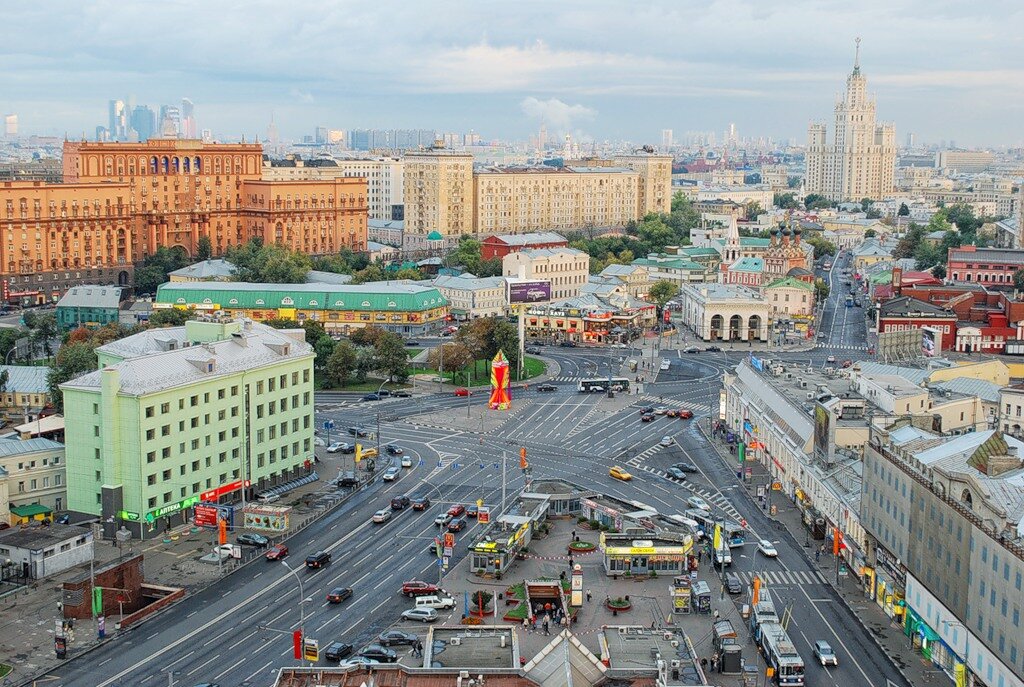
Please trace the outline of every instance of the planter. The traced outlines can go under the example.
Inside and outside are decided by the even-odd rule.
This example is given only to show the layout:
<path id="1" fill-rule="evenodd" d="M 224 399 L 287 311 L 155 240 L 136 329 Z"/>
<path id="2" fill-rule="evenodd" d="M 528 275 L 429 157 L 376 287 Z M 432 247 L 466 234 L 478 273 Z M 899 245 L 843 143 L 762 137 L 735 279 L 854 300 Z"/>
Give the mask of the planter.
<path id="1" fill-rule="evenodd" d="M 622 612 L 629 611 L 632 607 L 631 602 L 623 600 L 621 602 L 617 600 L 610 600 L 605 602 L 605 605 L 608 610 L 616 612 Z"/>
<path id="2" fill-rule="evenodd" d="M 481 618 L 477 617 L 471 615 L 471 616 L 462 619 L 460 624 L 467 625 L 481 625 L 482 623 Z"/>
<path id="3" fill-rule="evenodd" d="M 591 553 L 597 549 L 596 545 L 589 542 L 578 541 L 580 542 L 573 542 L 568 545 L 567 550 L 569 554 L 580 555 Z"/>
<path id="4" fill-rule="evenodd" d="M 495 608 L 487 608 L 485 607 L 482 612 L 478 609 L 474 608 L 469 611 L 469 615 L 476 618 L 480 618 L 493 616 L 495 612 Z"/>

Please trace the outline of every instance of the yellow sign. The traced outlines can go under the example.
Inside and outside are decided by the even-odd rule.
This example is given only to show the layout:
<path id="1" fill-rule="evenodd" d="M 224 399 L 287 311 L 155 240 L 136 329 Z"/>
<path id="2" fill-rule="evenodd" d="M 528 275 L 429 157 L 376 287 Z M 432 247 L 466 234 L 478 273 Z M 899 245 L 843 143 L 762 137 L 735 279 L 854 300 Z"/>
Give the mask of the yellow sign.
<path id="1" fill-rule="evenodd" d="M 477 499 L 476 504 L 479 510 L 484 504 L 483 500 L 481 499 Z"/>
<path id="2" fill-rule="evenodd" d="M 497 542 L 483 542 L 473 546 L 472 549 L 475 552 L 482 553 L 486 553 L 493 552 L 497 550 Z"/>
<path id="3" fill-rule="evenodd" d="M 686 553 L 686 547 L 606 547 L 606 553 L 610 555 L 682 555 Z"/>
<path id="4" fill-rule="evenodd" d="M 312 661 L 314 662 L 319 660 L 319 655 L 318 640 L 310 638 L 303 638 L 303 652 L 305 660 Z"/>
<path id="5" fill-rule="evenodd" d="M 766 668 L 766 673 L 765 673 L 767 678 L 771 678 L 773 677 L 775 673 L 775 669 L 773 667 L 769 666 L 767 667 Z"/>
<path id="6" fill-rule="evenodd" d="M 956 687 L 966 687 L 966 669 L 964 663 L 956 663 L 954 669 L 955 683 Z"/>

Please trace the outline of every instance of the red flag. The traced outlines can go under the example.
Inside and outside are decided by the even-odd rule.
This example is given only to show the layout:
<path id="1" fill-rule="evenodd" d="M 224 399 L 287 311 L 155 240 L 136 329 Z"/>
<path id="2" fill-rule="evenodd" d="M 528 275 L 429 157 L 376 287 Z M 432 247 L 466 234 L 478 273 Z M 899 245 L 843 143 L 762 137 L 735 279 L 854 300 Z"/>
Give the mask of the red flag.
<path id="1" fill-rule="evenodd" d="M 293 657 L 297 660 L 302 660 L 303 656 L 302 649 L 302 632 L 296 629 L 293 633 Z"/>

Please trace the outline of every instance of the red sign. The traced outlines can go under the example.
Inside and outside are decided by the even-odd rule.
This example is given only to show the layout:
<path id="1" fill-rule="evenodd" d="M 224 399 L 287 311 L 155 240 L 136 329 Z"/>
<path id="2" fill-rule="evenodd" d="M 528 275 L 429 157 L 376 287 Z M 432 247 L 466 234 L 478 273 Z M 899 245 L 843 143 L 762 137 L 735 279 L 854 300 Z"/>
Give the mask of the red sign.
<path id="1" fill-rule="evenodd" d="M 450 532 L 446 532 L 444 535 L 444 544 L 445 548 L 453 548 L 455 545 L 455 538 L 454 534 Z"/>
<path id="2" fill-rule="evenodd" d="M 663 319 L 666 323 L 670 322 L 670 312 L 668 308 L 665 308 L 663 312 Z"/>
<path id="3" fill-rule="evenodd" d="M 303 643 L 302 631 L 296 629 L 293 633 L 293 658 L 300 661 L 303 657 L 302 645 Z"/>
<path id="4" fill-rule="evenodd" d="M 200 497 L 201 501 L 216 501 L 221 496 L 238 490 L 244 487 L 248 488 L 250 485 L 250 480 L 238 480 L 201 493 Z"/>
<path id="5" fill-rule="evenodd" d="M 215 527 L 218 523 L 218 509 L 212 505 L 196 504 L 194 508 L 196 526 L 203 527 Z"/>

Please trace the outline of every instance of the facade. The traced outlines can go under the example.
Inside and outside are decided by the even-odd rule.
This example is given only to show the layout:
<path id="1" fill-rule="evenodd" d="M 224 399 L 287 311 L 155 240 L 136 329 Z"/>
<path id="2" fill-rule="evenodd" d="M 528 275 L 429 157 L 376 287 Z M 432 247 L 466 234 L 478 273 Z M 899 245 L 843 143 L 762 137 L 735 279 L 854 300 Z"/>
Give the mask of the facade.
<path id="1" fill-rule="evenodd" d="M 10 439 L 0 440 L 0 481 L 6 484 L 0 487 L 0 521 L 13 524 L 10 509 L 22 506 L 39 505 L 51 511 L 62 511 L 66 505 L 65 448 L 63 444 L 44 438 L 22 440 Z"/>
<path id="2" fill-rule="evenodd" d="M 769 336 L 770 306 L 763 296 L 746 287 L 724 284 L 705 284 L 701 285 L 681 285 L 678 297 L 682 324 L 689 328 L 704 341 L 767 341 Z"/>
<path id="3" fill-rule="evenodd" d="M 492 235 L 481 239 L 481 256 L 484 261 L 494 258 L 503 259 L 507 254 L 525 249 L 556 248 L 568 247 L 568 240 L 554 232 L 539 232 L 535 233 Z"/>
<path id="4" fill-rule="evenodd" d="M 74 526 L 55 524 L 51 524 L 45 527 L 14 528 L 0 532 L 0 557 L 18 567 L 22 576 L 34 580 L 41 580 L 82 564 L 92 561 L 94 556 L 93 531 Z"/>
<path id="5" fill-rule="evenodd" d="M 166 283 L 158 288 L 154 309 L 177 307 L 212 313 L 222 311 L 233 317 L 244 317 L 259 321 L 274 319 L 294 319 L 300 324 L 307 319 L 320 321 L 328 333 L 337 336 L 346 335 L 356 329 L 371 325 L 406 334 L 420 334 L 443 323 L 448 313 L 448 302 L 435 287 L 393 282 L 380 282 L 355 286 L 318 283 L 302 284 L 254 284 L 238 282 Z"/>
<path id="6" fill-rule="evenodd" d="M 980 283 L 989 288 L 1013 289 L 1013 274 L 1024 266 L 1024 250 L 1018 249 L 983 248 L 970 245 L 949 249 L 947 263 L 947 277 L 955 282 L 959 281 Z"/>
<path id="7" fill-rule="evenodd" d="M 630 169 L 639 174 L 639 181 L 637 199 L 636 218 L 641 218 L 651 213 L 671 213 L 672 190 L 671 185 L 672 155 L 632 154 L 614 156 L 613 161 L 616 165 Z"/>
<path id="8" fill-rule="evenodd" d="M 864 198 L 881 200 L 893 193 L 896 156 L 895 127 L 891 124 L 876 124 L 876 102 L 868 95 L 866 79 L 861 73 L 859 61 L 859 38 L 856 58 L 852 73 L 848 76 L 845 97 L 835 103 L 835 121 L 832 144 L 827 142 L 827 126 L 821 122 L 809 125 L 806 159 L 805 192 L 821 194 L 833 201 L 859 201 Z"/>
<path id="9" fill-rule="evenodd" d="M 383 157 L 318 159 L 306 161 L 299 159 L 265 160 L 263 164 L 262 179 L 269 181 L 323 180 L 358 177 L 366 180 L 368 218 L 376 220 L 402 220 L 404 203 L 404 163 L 401 158 L 384 156 Z"/>
<path id="10" fill-rule="evenodd" d="M 656 305 L 627 297 L 620 299 L 604 298 L 591 294 L 571 298 L 531 306 L 523 317 L 526 341 L 593 343 L 620 342 L 626 339 L 632 339 L 657 322 Z"/>
<path id="11" fill-rule="evenodd" d="M 644 258 L 636 258 L 630 266 L 646 269 L 651 284 L 661 280 L 667 280 L 680 285 L 690 283 L 703 283 L 717 279 L 717 273 L 714 268 L 683 255 L 651 254 Z"/>
<path id="12" fill-rule="evenodd" d="M 757 288 L 761 286 L 763 281 L 765 265 L 763 258 L 744 257 L 727 266 L 723 261 L 722 283 Z"/>
<path id="13" fill-rule="evenodd" d="M 813 319 L 815 301 L 813 284 L 791 277 L 785 277 L 764 285 L 763 290 L 764 295 L 770 306 L 774 317 L 778 319 L 782 317 L 804 320 Z"/>
<path id="14" fill-rule="evenodd" d="M 309 473 L 313 464 L 313 352 L 300 330 L 277 330 L 257 323 L 225 320 L 189 321 L 185 326 L 157 330 L 122 339 L 97 349 L 102 368 L 62 384 L 66 414 L 68 509 L 101 517 L 108 538 L 123 523 L 136 537 L 150 538 L 172 526 L 186 522 L 194 505 L 210 490 L 236 491 L 246 479 L 255 493 Z"/>
<path id="15" fill-rule="evenodd" d="M 650 277 L 650 272 L 647 267 L 635 264 L 627 265 L 612 264 L 605 267 L 600 274 L 601 277 L 619 279 L 622 283 L 627 293 L 636 298 L 645 298 L 653 282 Z"/>
<path id="16" fill-rule="evenodd" d="M 936 153 L 935 167 L 953 174 L 977 173 L 986 171 L 995 161 L 995 155 L 990 151 L 943 150 Z"/>
<path id="17" fill-rule="evenodd" d="M 436 230 L 444 236 L 469 234 L 474 233 L 474 187 L 472 155 L 441 149 L 407 152 L 404 159 L 405 168 L 404 172 L 405 232 L 424 235 Z"/>
<path id="18" fill-rule="evenodd" d="M 891 299 L 881 304 L 878 310 L 876 330 L 879 334 L 927 327 L 937 329 L 941 334 L 941 350 L 949 350 L 955 345 L 957 330 L 957 317 L 955 313 L 906 296 Z"/>
<path id="19" fill-rule="evenodd" d="M 589 274 L 589 255 L 582 251 L 571 248 L 555 248 L 553 249 L 529 249 L 508 254 L 503 259 L 503 276 L 525 280 L 541 280 L 550 281 L 552 300 L 559 300 L 579 295 L 582 287 L 587 281 Z"/>
<path id="20" fill-rule="evenodd" d="M 110 286 L 75 286 L 68 290 L 56 304 L 56 318 L 58 326 L 65 330 L 83 326 L 94 328 L 119 321 L 123 288 Z"/>
<path id="21" fill-rule="evenodd" d="M 49 368 L 36 366 L 21 366 L 1 365 L 0 373 L 6 372 L 8 379 L 5 387 L 0 393 L 0 406 L 12 409 L 39 409 L 50 404 L 49 388 L 47 382 L 47 377 Z"/>
<path id="22" fill-rule="evenodd" d="M 695 208 L 702 212 L 728 213 L 738 218 L 746 212 L 746 208 L 756 203 L 763 209 L 767 210 L 773 206 L 774 194 L 770 186 L 763 184 L 756 185 L 709 185 L 699 187 Z M 736 212 L 737 207 L 740 211 Z"/>
<path id="23" fill-rule="evenodd" d="M 228 281 L 233 279 L 236 266 L 222 258 L 220 259 L 210 259 L 181 268 L 167 274 L 171 283 L 185 282 Z"/>
<path id="24" fill-rule="evenodd" d="M 482 278 L 455 276 L 438 276 L 430 282 L 449 303 L 449 312 L 453 319 L 465 321 L 485 317 L 505 316 L 508 307 L 506 289 L 507 281 L 500 277 L 488 277 Z"/>

